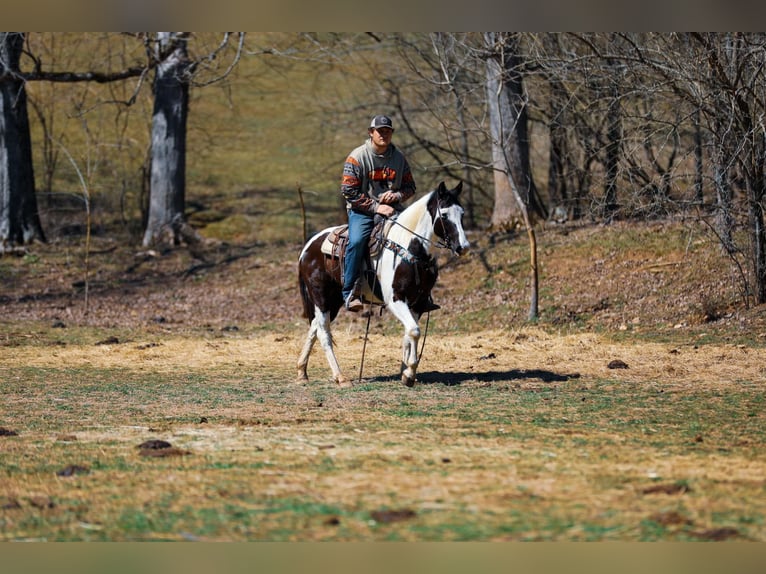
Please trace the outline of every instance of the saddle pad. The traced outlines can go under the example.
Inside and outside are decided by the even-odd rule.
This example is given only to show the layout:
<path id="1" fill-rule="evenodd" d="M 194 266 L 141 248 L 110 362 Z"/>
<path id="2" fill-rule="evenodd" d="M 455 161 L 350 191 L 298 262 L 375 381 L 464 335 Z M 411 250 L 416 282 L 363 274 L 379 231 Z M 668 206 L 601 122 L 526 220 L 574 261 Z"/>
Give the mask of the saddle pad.
<path id="1" fill-rule="evenodd" d="M 332 229 L 323 242 L 320 249 L 326 255 L 337 258 L 340 255 L 336 249 L 336 247 L 342 239 L 347 239 L 348 225 L 342 225 Z"/>

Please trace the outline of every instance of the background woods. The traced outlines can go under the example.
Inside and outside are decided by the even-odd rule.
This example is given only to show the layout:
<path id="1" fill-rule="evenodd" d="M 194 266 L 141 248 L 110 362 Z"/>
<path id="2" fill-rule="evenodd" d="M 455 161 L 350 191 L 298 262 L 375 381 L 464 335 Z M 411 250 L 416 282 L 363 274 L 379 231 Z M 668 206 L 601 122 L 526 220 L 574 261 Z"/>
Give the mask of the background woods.
<path id="1" fill-rule="evenodd" d="M 343 218 L 337 195 L 338 166 L 347 146 L 364 138 L 363 126 L 372 111 L 384 110 L 397 117 L 397 142 L 411 158 L 421 191 L 446 178 L 466 181 L 467 225 L 499 232 L 521 226 L 531 231 L 539 220 L 609 223 L 619 219 L 645 220 L 677 215 L 706 221 L 736 271 L 743 305 L 766 301 L 766 233 L 763 218 L 764 152 L 762 74 L 766 36 L 759 34 L 485 33 L 383 34 L 3 34 L 0 85 L 4 126 L 0 147 L 6 159 L 0 187 L 0 231 L 4 252 L 35 242 L 83 232 L 86 226 L 119 242 L 175 245 L 222 233 L 221 216 L 211 206 L 212 197 L 244 202 L 238 224 L 257 236 L 261 216 L 280 220 L 284 238 L 293 236 L 301 221 L 293 206 L 297 186 L 308 191 L 309 223 L 315 229 Z"/>

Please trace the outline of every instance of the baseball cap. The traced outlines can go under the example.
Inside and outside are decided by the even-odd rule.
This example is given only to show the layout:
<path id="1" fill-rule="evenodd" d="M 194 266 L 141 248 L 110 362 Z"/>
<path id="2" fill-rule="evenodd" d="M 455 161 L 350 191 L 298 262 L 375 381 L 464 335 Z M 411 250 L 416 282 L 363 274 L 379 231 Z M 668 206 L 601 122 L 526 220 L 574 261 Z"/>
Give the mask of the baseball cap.
<path id="1" fill-rule="evenodd" d="M 390 117 L 383 115 L 377 115 L 372 118 L 370 129 L 374 129 L 386 127 L 394 130 L 392 121 Z"/>

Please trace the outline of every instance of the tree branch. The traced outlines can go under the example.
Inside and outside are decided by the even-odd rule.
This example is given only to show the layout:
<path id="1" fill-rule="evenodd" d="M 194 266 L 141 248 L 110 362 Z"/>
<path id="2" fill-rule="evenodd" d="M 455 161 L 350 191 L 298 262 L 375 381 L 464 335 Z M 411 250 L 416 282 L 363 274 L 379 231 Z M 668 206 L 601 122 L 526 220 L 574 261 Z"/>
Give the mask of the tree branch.
<path id="1" fill-rule="evenodd" d="M 149 71 L 155 67 L 157 63 L 151 62 L 144 66 L 136 66 L 115 72 L 49 72 L 38 69 L 32 72 L 22 73 L 17 75 L 7 74 L 0 74 L 0 81 L 6 80 L 13 76 L 26 82 L 33 81 L 45 81 L 63 83 L 87 82 L 106 83 L 144 76 Z"/>

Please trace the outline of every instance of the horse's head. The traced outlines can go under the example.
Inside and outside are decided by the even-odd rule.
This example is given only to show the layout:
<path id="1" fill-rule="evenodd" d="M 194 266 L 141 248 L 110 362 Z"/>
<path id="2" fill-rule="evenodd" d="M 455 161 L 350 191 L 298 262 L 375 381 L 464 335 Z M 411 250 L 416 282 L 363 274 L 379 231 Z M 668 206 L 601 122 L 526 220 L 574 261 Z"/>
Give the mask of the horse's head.
<path id="1" fill-rule="evenodd" d="M 435 235 L 440 238 L 444 245 L 454 253 L 460 255 L 469 248 L 470 244 L 466 237 L 462 222 L 462 218 L 464 211 L 459 201 L 459 195 L 462 189 L 462 182 L 452 189 L 447 189 L 442 181 L 433 193 L 428 203 L 428 209 L 432 219 Z"/>

